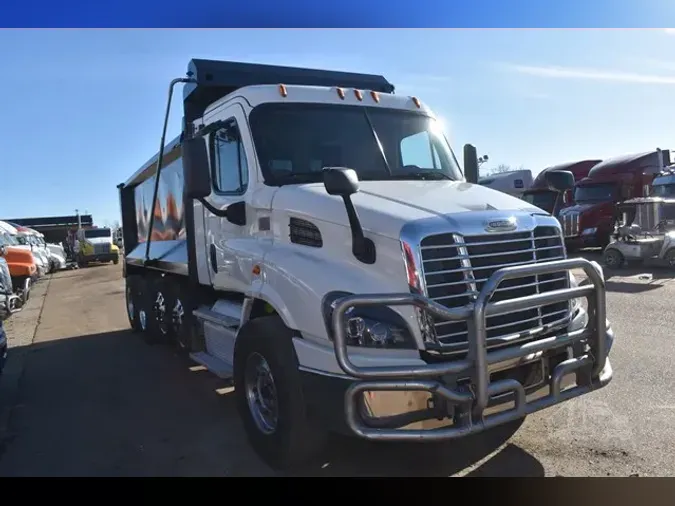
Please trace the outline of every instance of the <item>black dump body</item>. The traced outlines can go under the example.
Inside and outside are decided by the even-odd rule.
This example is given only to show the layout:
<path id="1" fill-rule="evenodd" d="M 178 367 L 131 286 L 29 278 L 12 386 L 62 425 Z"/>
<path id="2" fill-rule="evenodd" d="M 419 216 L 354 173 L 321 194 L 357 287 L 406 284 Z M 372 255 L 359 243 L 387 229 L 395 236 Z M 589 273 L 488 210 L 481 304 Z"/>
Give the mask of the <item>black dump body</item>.
<path id="1" fill-rule="evenodd" d="M 188 63 L 187 77 L 193 80 L 183 86 L 183 133 L 165 147 L 160 170 L 160 181 L 156 195 L 154 190 L 159 152 L 144 164 L 129 180 L 119 185 L 125 252 L 125 265 L 146 266 L 165 271 L 188 275 L 197 282 L 193 210 L 193 204 L 185 200 L 184 189 L 185 171 L 190 169 L 182 164 L 181 141 L 192 136 L 192 122 L 201 117 L 208 106 L 225 96 L 245 86 L 271 84 L 321 86 L 351 88 L 376 91 L 382 93 L 394 93 L 394 87 L 384 76 L 235 62 L 194 59 Z"/>

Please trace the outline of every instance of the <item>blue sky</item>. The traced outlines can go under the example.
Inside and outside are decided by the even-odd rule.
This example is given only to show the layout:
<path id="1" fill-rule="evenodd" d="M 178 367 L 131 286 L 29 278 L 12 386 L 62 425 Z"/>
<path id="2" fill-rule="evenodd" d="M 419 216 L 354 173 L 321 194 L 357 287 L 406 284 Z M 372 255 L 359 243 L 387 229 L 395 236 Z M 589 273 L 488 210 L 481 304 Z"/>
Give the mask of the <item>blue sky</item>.
<path id="1" fill-rule="evenodd" d="M 0 82 L 2 120 L 0 124 L 1 183 L 0 218 L 72 214 L 75 208 L 91 212 L 99 225 L 119 219 L 116 187 L 157 151 L 167 87 L 170 79 L 183 75 L 189 58 L 210 58 L 381 73 L 397 86 L 397 93 L 419 96 L 444 119 L 449 138 L 460 160 L 462 144 L 472 142 L 493 164 L 504 163 L 537 171 L 560 162 L 662 148 L 675 149 L 675 34 L 664 30 L 364 30 L 162 30 L 0 31 L 0 55 L 6 75 Z M 170 138 L 179 132 L 181 111 L 175 106 L 170 127 Z"/>

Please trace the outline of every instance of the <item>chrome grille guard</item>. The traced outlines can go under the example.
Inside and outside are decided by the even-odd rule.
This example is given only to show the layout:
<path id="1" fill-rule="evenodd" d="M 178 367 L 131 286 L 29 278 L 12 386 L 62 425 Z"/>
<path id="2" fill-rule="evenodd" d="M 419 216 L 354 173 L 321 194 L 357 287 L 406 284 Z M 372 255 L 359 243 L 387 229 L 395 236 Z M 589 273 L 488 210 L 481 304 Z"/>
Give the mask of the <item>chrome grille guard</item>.
<path id="1" fill-rule="evenodd" d="M 381 440 L 407 440 L 418 441 L 451 439 L 482 431 L 523 417 L 528 414 L 605 386 L 611 380 L 612 372 L 608 362 L 607 337 L 612 333 L 606 318 L 605 280 L 592 262 L 584 259 L 565 259 L 548 262 L 502 268 L 493 274 L 484 285 L 473 304 L 456 308 L 448 308 L 418 294 L 375 294 L 347 296 L 337 301 L 332 316 L 335 354 L 339 365 L 346 374 L 361 381 L 356 381 L 346 390 L 344 402 L 346 421 L 351 430 L 362 438 Z M 347 334 L 343 316 L 350 307 L 371 305 L 414 306 L 442 319 L 468 322 L 469 330 L 469 352 L 465 359 L 419 366 L 373 367 L 358 367 L 351 362 L 347 349 Z M 421 430 L 371 428 L 362 423 L 357 406 L 358 395 L 368 391 L 425 391 L 439 396 L 451 403 L 471 407 L 467 423 L 436 429 Z M 583 329 L 511 346 L 488 352 L 486 342 L 486 317 L 584 297 L 588 302 L 588 322 Z M 549 395 L 527 403 L 524 385 L 513 378 L 489 382 L 488 366 L 508 360 L 520 358 L 539 352 L 572 345 L 585 339 L 591 350 L 584 355 L 566 360 L 556 366 L 551 375 Z M 570 270 L 582 268 L 590 280 L 590 284 L 496 302 L 487 302 L 503 280 Z M 485 416 L 484 412 L 491 397 L 510 392 L 514 394 L 515 407 L 507 411 Z M 472 372 L 471 388 L 467 390 L 453 390 L 444 385 L 440 376 L 457 373 Z M 591 382 L 561 391 L 562 377 L 585 368 L 591 368 Z"/>

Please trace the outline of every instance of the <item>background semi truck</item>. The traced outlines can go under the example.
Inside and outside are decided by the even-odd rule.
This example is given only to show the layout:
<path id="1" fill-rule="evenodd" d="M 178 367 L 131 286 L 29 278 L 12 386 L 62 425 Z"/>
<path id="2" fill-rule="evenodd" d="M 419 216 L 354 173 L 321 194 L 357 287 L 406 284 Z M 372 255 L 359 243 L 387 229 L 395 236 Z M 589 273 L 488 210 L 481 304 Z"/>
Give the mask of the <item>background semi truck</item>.
<path id="1" fill-rule="evenodd" d="M 611 158 L 603 161 L 592 167 L 587 176 L 576 184 L 573 197 L 574 205 L 564 208 L 559 214 L 568 248 L 571 251 L 586 247 L 604 247 L 608 244 L 617 214 L 617 203 L 628 199 L 647 196 L 655 176 L 670 164 L 670 151 L 658 149 L 654 151 Z"/>
<path id="2" fill-rule="evenodd" d="M 558 210 L 563 207 L 569 206 L 573 204 L 573 189 L 567 191 L 562 194 L 562 202 L 560 202 L 559 193 L 549 187 L 546 174 L 551 171 L 568 171 L 572 173 L 576 183 L 587 176 L 592 167 L 601 162 L 601 160 L 581 160 L 583 161 L 570 162 L 548 167 L 541 171 L 534 180 L 531 186 L 523 193 L 522 198 L 527 202 L 548 212 L 557 216 L 556 207 L 556 203 L 563 204 L 558 206 Z"/>
<path id="3" fill-rule="evenodd" d="M 91 262 L 111 262 L 115 264 L 119 264 L 119 248 L 113 241 L 113 234 L 111 229 L 106 227 L 101 228 L 95 227 L 90 228 L 81 228 L 77 230 L 76 235 L 77 240 L 76 247 L 77 251 L 76 255 L 78 266 L 85 266 Z"/>
<path id="4" fill-rule="evenodd" d="M 614 338 L 606 318 L 604 281 L 599 265 L 580 259 L 566 259 L 560 224 L 549 214 L 521 200 L 476 184 L 478 163 L 475 148 L 465 145 L 465 177 L 431 110 L 415 97 L 394 95 L 394 87 L 383 76 L 192 59 L 186 77 L 171 81 L 169 98 L 175 86 L 183 83 L 183 128 L 180 137 L 165 143 L 171 99 L 167 105 L 159 152 L 119 187 L 123 234 L 127 310 L 131 326 L 149 342 L 170 342 L 216 375 L 234 380 L 236 402 L 251 445 L 272 467 L 286 467 L 302 461 L 321 449 L 326 433 L 334 431 L 382 441 L 438 441 L 464 436 L 523 419 L 528 414 L 607 385 L 613 374 L 607 357 Z M 548 183 L 562 192 L 574 186 L 571 172 L 555 172 Z M 591 282 L 578 287 L 570 271 L 582 267 Z M 588 312 L 580 302 L 588 298 Z"/>

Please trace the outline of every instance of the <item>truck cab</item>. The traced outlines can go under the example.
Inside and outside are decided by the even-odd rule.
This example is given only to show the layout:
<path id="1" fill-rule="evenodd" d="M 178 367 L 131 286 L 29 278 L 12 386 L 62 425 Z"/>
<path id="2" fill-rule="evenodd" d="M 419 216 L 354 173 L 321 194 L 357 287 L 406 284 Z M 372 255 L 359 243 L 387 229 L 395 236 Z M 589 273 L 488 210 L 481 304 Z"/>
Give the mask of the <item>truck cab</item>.
<path id="1" fill-rule="evenodd" d="M 649 196 L 671 199 L 675 198 L 675 165 L 671 165 L 666 168 L 655 177 L 652 183 L 652 187 Z"/>
<path id="2" fill-rule="evenodd" d="M 649 152 L 619 156 L 604 160 L 593 167 L 585 178 L 581 179 L 575 186 L 573 195 L 574 205 L 564 208 L 559 214 L 565 236 L 567 246 L 570 251 L 587 247 L 606 247 L 609 242 L 617 212 L 617 204 L 627 199 L 648 196 L 654 177 L 670 163 L 670 150 L 656 150 Z"/>
<path id="3" fill-rule="evenodd" d="M 327 432 L 339 432 L 375 441 L 436 441 L 452 439 L 523 419 L 526 415 L 607 385 L 613 376 L 608 354 L 615 337 L 606 318 L 602 268 L 584 259 L 567 259 L 558 220 L 521 199 L 468 182 L 432 110 L 418 98 L 393 94 L 394 88 L 383 76 L 192 59 L 186 77 L 173 80 L 169 88 L 183 84 L 183 132 L 167 144 L 168 102 L 159 151 L 119 186 L 125 249 L 124 270 L 129 325 L 148 343 L 168 342 L 216 375 L 234 380 L 236 404 L 251 444 L 267 463 L 280 469 L 302 461 L 319 450 Z M 550 182 L 563 192 L 573 187 L 573 175 L 559 171 Z M 584 269 L 590 284 L 578 287 L 570 269 Z M 477 174 L 478 160 L 465 156 L 464 173 Z M 580 298 L 590 299 L 587 313 Z"/>
<path id="4" fill-rule="evenodd" d="M 30 251 L 21 247 L 15 238 L 3 229 L 0 229 L 0 246 L 3 250 L 3 258 L 7 266 L 9 272 L 14 293 L 18 295 L 22 304 L 26 302 L 29 298 L 32 285 L 37 277 L 37 267 L 35 259 Z"/>
<path id="5" fill-rule="evenodd" d="M 32 281 L 35 281 L 46 273 L 48 269 L 48 263 L 45 257 L 37 247 L 31 235 L 26 232 L 21 230 L 22 226 L 12 224 L 8 222 L 0 221 L 0 231 L 4 231 L 11 236 L 13 242 L 12 247 L 25 250 L 29 252 L 33 258 L 37 270 Z"/>
<path id="6" fill-rule="evenodd" d="M 584 160 L 582 161 L 570 162 L 548 167 L 542 170 L 537 176 L 530 187 L 522 195 L 523 200 L 552 214 L 554 213 L 554 209 L 558 196 L 557 192 L 549 188 L 546 178 L 547 173 L 553 171 L 568 171 L 572 173 L 575 179 L 575 183 L 587 176 L 592 167 L 601 162 L 601 160 Z M 573 204 L 573 189 L 563 193 L 563 200 L 561 208 L 569 206 Z"/>
<path id="7" fill-rule="evenodd" d="M 531 186 L 533 182 L 532 172 L 529 170 L 518 170 L 495 174 L 479 179 L 478 183 L 483 186 L 520 198 Z"/>
<path id="8" fill-rule="evenodd" d="M 94 227 L 90 228 L 82 228 L 78 229 L 76 234 L 77 246 L 77 262 L 79 266 L 83 267 L 92 262 L 111 262 L 115 264 L 119 264 L 119 248 L 113 241 L 113 233 L 111 229 L 106 227 L 103 228 Z"/>

